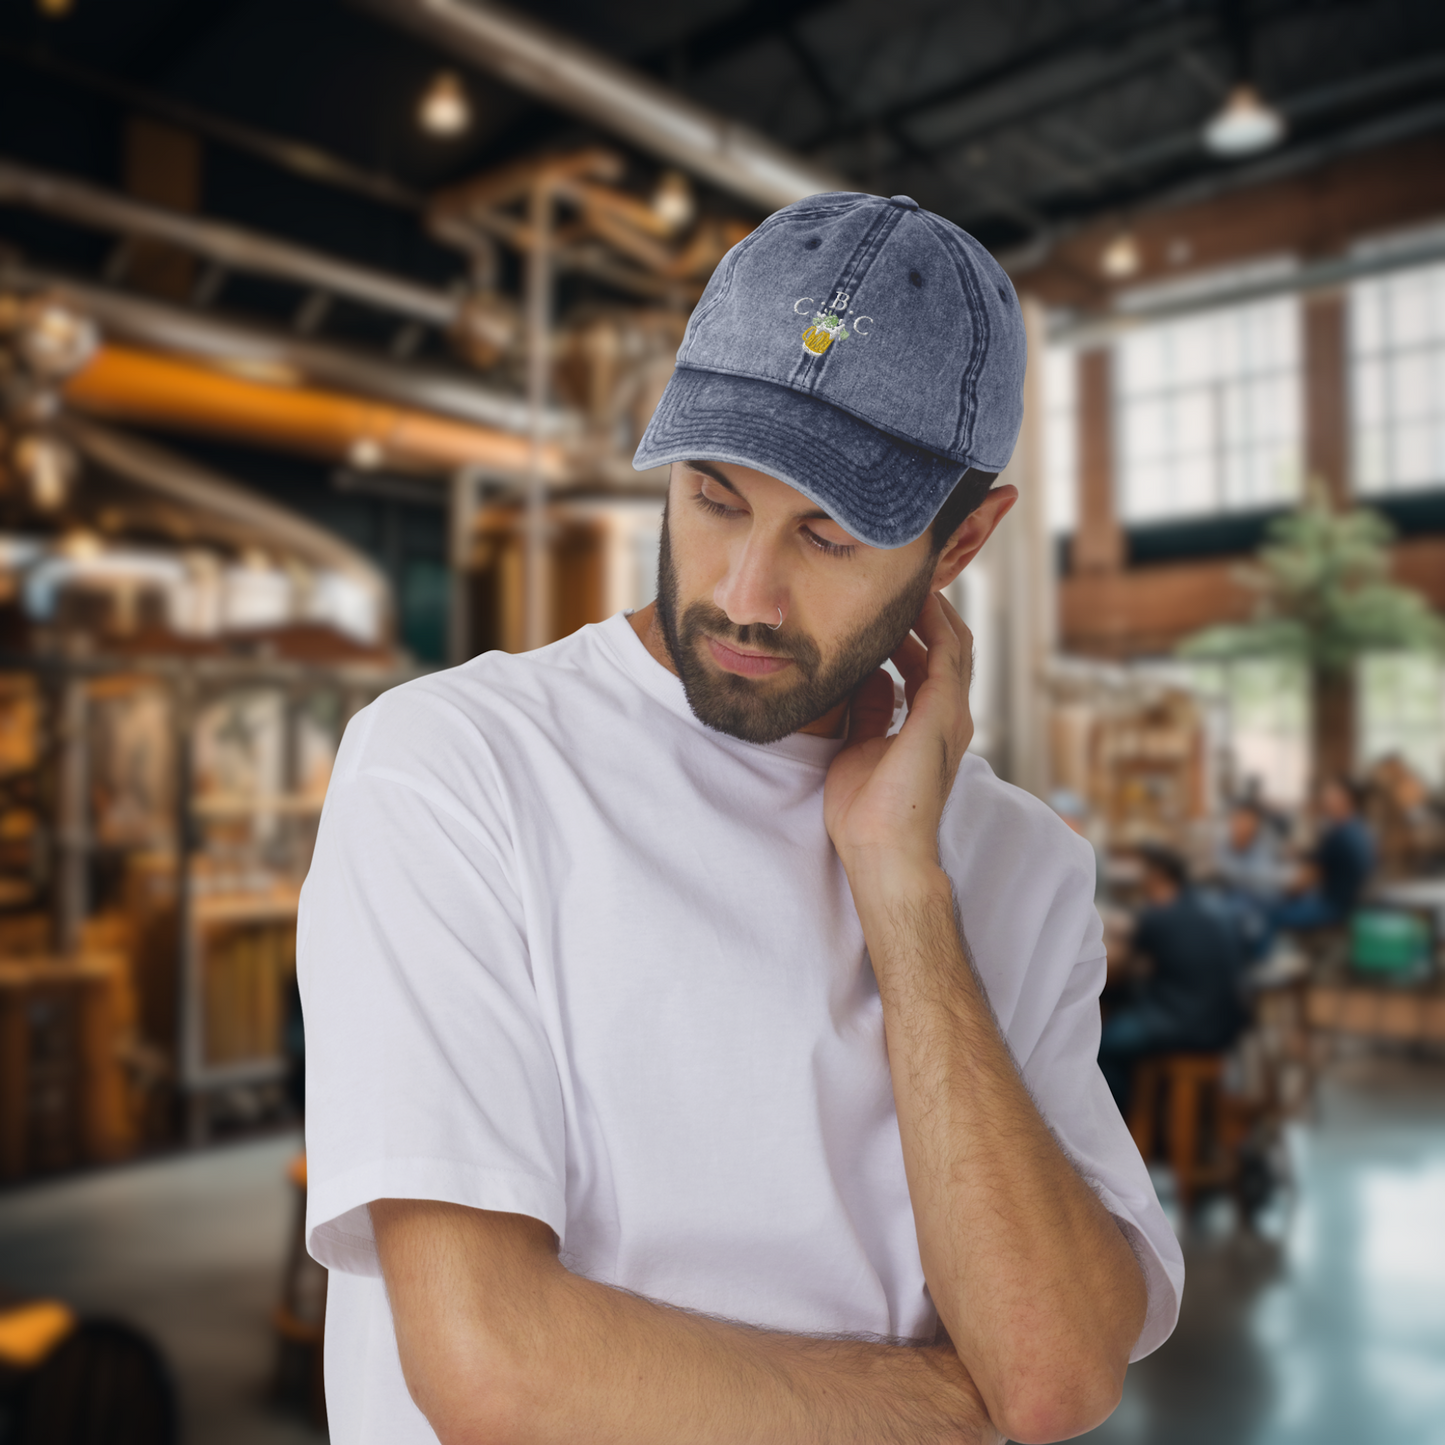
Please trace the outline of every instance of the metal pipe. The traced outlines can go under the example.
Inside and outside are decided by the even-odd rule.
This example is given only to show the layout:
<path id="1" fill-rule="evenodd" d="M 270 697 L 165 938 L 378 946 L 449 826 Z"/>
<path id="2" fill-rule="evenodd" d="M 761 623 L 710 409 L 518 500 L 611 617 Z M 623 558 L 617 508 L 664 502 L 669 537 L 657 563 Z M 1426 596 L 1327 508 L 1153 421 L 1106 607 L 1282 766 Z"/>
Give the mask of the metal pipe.
<path id="1" fill-rule="evenodd" d="M 93 462 L 132 483 L 188 508 L 214 517 L 246 542 L 289 550 L 305 562 L 346 574 L 373 593 L 384 616 L 390 609 L 390 587 L 384 574 L 366 555 L 326 529 L 228 479 L 164 449 L 97 424 L 69 416 L 61 424 L 65 434 Z"/>
<path id="2" fill-rule="evenodd" d="M 206 257 L 230 269 L 276 277 L 301 285 L 343 295 L 372 306 L 411 317 L 444 329 L 457 322 L 461 305 L 460 298 L 286 242 L 278 241 L 232 225 L 191 217 L 136 201 L 80 181 L 0 160 L 0 204 L 21 206 L 106 231 L 162 241 Z"/>
<path id="3" fill-rule="evenodd" d="M 107 337 L 208 360 L 221 369 L 253 379 L 315 383 L 524 435 L 532 423 L 526 401 L 489 389 L 459 373 L 413 363 L 403 365 L 301 339 L 290 334 L 237 323 L 69 279 L 54 272 L 0 262 L 0 290 L 43 291 L 95 320 Z M 549 439 L 580 435 L 583 421 L 574 413 L 550 408 L 543 413 L 543 428 Z"/>
<path id="4" fill-rule="evenodd" d="M 182 359 L 106 345 L 63 385 L 65 403 L 87 413 L 195 433 L 219 435 L 306 452 L 343 464 L 360 455 L 363 463 L 411 473 L 448 473 L 460 466 L 479 467 L 519 483 L 537 468 L 548 482 L 568 480 L 573 470 L 562 447 L 511 433 L 309 387 L 270 384 L 229 374 Z"/>
<path id="5" fill-rule="evenodd" d="M 851 188 L 846 180 L 776 145 L 751 129 L 688 101 L 660 83 L 601 54 L 567 35 L 488 0 L 353 0 L 357 4 L 423 36 L 449 52 L 550 105 L 598 124 L 642 148 L 770 211 L 814 193 Z"/>

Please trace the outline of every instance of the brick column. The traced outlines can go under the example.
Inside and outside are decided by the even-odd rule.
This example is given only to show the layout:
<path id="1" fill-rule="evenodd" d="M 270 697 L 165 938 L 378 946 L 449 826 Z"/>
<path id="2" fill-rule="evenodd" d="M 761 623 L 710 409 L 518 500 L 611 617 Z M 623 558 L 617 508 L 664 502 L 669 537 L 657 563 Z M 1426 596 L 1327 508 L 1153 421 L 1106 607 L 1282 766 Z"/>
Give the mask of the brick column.
<path id="1" fill-rule="evenodd" d="M 1118 572 L 1126 561 L 1126 540 L 1117 516 L 1114 487 L 1112 357 L 1108 349 L 1098 349 L 1078 354 L 1078 521 L 1071 548 L 1071 570 L 1075 572 Z"/>
<path id="2" fill-rule="evenodd" d="M 1331 292 L 1306 298 L 1303 310 L 1304 394 L 1304 454 L 1307 477 L 1322 480 L 1336 506 L 1349 505 L 1348 379 L 1345 334 L 1345 303 L 1341 293 Z"/>

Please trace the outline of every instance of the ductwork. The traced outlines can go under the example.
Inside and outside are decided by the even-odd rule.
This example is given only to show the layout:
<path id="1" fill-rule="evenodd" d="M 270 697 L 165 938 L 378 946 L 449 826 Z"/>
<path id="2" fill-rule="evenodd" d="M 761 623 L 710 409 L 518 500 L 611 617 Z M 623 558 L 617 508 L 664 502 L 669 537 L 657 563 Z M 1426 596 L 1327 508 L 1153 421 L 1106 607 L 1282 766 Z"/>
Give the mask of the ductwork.
<path id="1" fill-rule="evenodd" d="M 187 509 L 215 519 L 218 532 L 237 545 L 261 546 L 288 553 L 309 565 L 342 573 L 372 592 L 381 611 L 389 610 L 390 589 L 383 573 L 365 554 L 347 544 L 339 536 L 223 477 L 159 447 L 90 422 L 71 417 L 60 424 L 65 435 L 91 461 L 119 477 Z"/>
<path id="2" fill-rule="evenodd" d="M 514 433 L 308 387 L 267 385 L 180 359 L 106 345 L 65 383 L 62 394 L 69 407 L 127 422 L 269 444 L 343 463 L 362 453 L 372 465 L 400 471 L 448 474 L 468 468 L 493 478 L 515 480 L 526 476 L 537 459 L 548 484 L 564 482 L 573 474 L 566 454 L 554 443 L 542 442 L 540 458 L 534 459 L 531 440 Z"/>
<path id="3" fill-rule="evenodd" d="M 817 192 L 851 188 L 845 180 L 779 147 L 749 128 L 688 101 L 660 83 L 598 53 L 566 35 L 488 0 L 353 0 L 358 5 L 424 37 L 442 49 L 558 109 L 585 118 L 651 153 L 770 211 Z"/>
<path id="4" fill-rule="evenodd" d="M 37 268 L 0 262 L 0 288 L 28 293 L 45 292 L 94 320 L 107 338 L 208 360 L 217 368 L 257 380 L 307 382 L 522 434 L 531 426 L 526 402 L 476 383 L 464 375 L 417 362 L 399 363 L 186 309 L 80 282 Z M 573 436 L 581 430 L 580 418 L 563 410 L 547 409 L 542 428 L 547 437 Z"/>

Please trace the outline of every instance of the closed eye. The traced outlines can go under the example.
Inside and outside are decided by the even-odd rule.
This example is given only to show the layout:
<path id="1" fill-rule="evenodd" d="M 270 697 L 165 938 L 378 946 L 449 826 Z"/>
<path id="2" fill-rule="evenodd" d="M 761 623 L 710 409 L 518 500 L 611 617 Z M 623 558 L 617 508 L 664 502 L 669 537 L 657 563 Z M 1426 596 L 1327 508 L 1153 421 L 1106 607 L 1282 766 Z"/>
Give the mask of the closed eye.
<path id="1" fill-rule="evenodd" d="M 844 556 L 851 555 L 856 549 L 854 544 L 839 544 L 831 542 L 815 533 L 811 529 L 804 527 L 803 532 L 813 546 L 825 555 L 834 556 Z"/>
<path id="2" fill-rule="evenodd" d="M 706 496 L 703 491 L 699 490 L 693 494 L 693 500 L 702 510 L 711 515 L 721 517 L 734 517 L 743 515 L 742 509 L 730 507 Z"/>

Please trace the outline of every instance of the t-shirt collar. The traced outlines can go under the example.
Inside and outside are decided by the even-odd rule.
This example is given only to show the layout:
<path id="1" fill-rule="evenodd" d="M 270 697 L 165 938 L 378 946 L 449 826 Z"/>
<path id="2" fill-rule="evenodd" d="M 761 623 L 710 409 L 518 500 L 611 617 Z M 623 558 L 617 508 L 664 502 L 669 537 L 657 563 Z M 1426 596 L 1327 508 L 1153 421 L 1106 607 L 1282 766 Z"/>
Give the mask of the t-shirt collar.
<path id="1" fill-rule="evenodd" d="M 770 744 L 752 744 L 709 728 L 698 719 L 690 707 L 680 678 L 657 661 L 634 631 L 625 612 L 619 612 L 599 625 L 598 636 L 607 651 L 626 674 L 660 703 L 720 743 L 756 749 L 825 769 L 843 746 L 845 740 L 818 737 L 797 732 Z"/>

